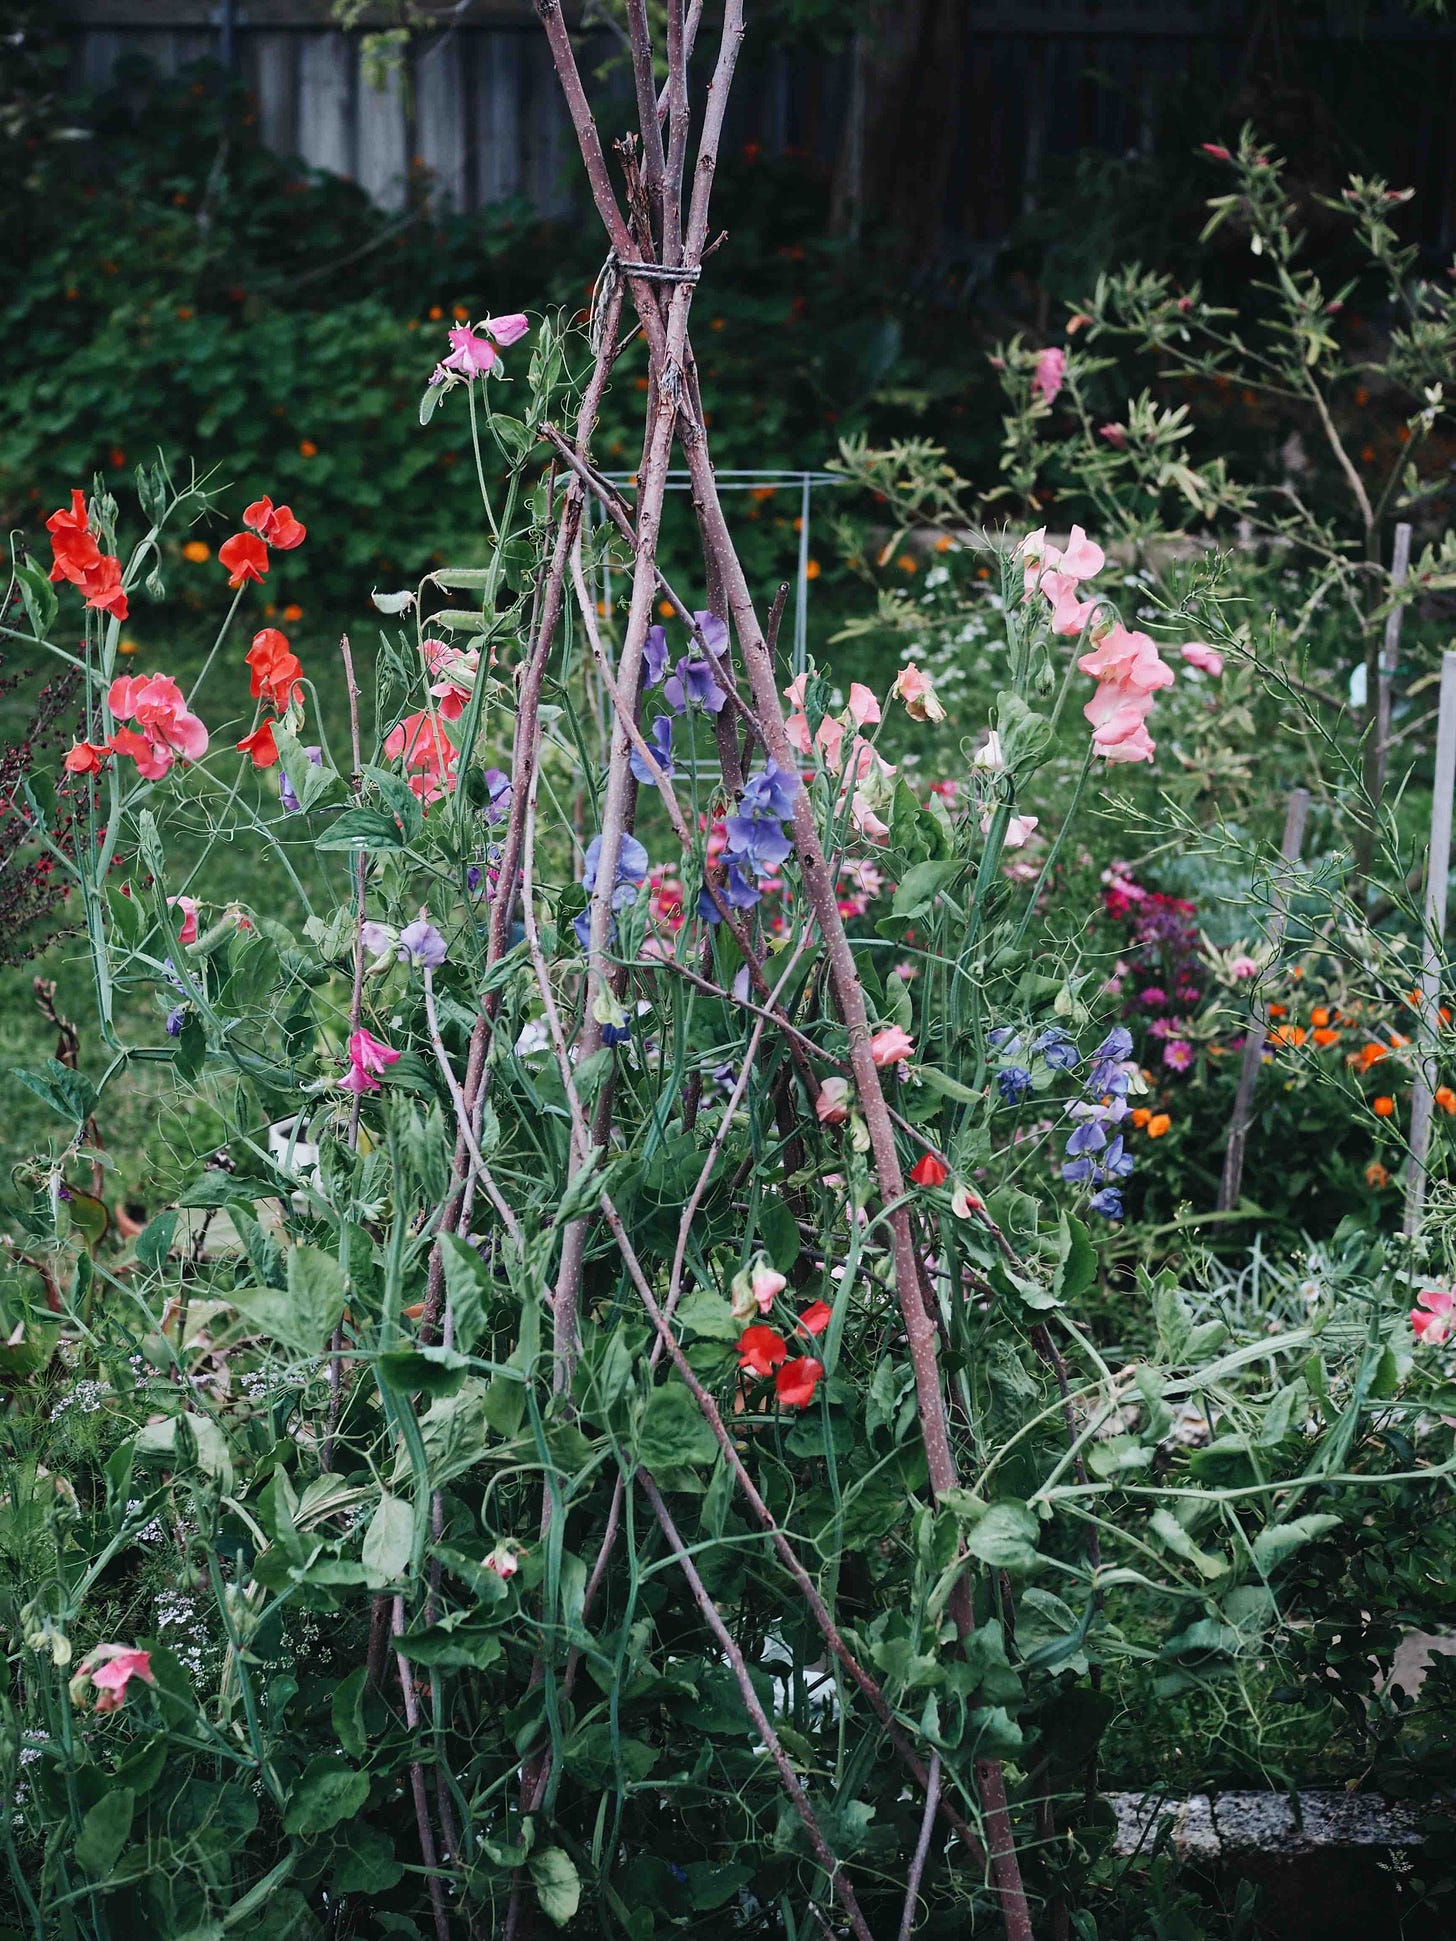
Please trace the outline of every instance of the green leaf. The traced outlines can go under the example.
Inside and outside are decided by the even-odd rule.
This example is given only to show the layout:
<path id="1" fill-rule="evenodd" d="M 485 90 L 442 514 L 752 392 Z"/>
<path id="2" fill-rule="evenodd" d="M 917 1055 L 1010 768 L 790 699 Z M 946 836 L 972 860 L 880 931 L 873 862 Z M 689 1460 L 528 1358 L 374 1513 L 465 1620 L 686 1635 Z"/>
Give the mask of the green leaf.
<path id="1" fill-rule="evenodd" d="M 375 853 L 398 851 L 406 846 L 404 836 L 393 818 L 373 809 L 357 807 L 343 811 L 315 841 L 315 847 L 324 851 L 351 850 Z"/>
<path id="2" fill-rule="evenodd" d="M 712 1464 L 718 1453 L 717 1442 L 690 1391 L 675 1380 L 650 1390 L 639 1437 L 639 1459 L 665 1484 L 669 1473 L 677 1472 L 676 1480 L 668 1486 L 694 1488 L 700 1486 L 693 1472 Z"/>
<path id="3" fill-rule="evenodd" d="M 355 1822 L 345 1830 L 345 1847 L 335 1863 L 331 1884 L 334 1892 L 374 1895 L 388 1892 L 399 1883 L 405 1868 L 395 1857 L 394 1843 L 389 1836 L 366 1823 Z"/>
<path id="4" fill-rule="evenodd" d="M 312 1759 L 290 1790 L 284 1814 L 284 1829 L 293 1837 L 304 1839 L 314 1838 L 353 1818 L 362 1810 L 369 1796 L 369 1777 L 335 1756 L 323 1755 Z"/>
<path id="5" fill-rule="evenodd" d="M 331 1700 L 331 1723 L 335 1736 L 352 1759 L 363 1760 L 367 1749 L 363 1704 L 368 1682 L 368 1665 L 359 1665 L 335 1687 Z"/>
<path id="6" fill-rule="evenodd" d="M 1334 1514 L 1312 1513 L 1264 1529 L 1253 1539 L 1252 1550 L 1254 1559 L 1259 1568 L 1267 1573 L 1298 1549 L 1319 1538 L 1340 1525 L 1342 1519 Z"/>
<path id="7" fill-rule="evenodd" d="M 119 1787 L 108 1791 L 86 1814 L 74 1847 L 77 1864 L 87 1873 L 98 1878 L 111 1873 L 129 1838 L 134 1815 L 135 1795 L 131 1787 Z"/>
<path id="8" fill-rule="evenodd" d="M 230 1173 L 222 1169 L 210 1167 L 189 1184 L 179 1198 L 178 1206 L 189 1209 L 221 1209 L 233 1201 L 251 1202 L 278 1197 L 280 1189 L 274 1182 Z"/>
<path id="9" fill-rule="evenodd" d="M 432 1398 L 451 1395 L 458 1391 L 470 1367 L 470 1358 L 454 1350 L 436 1346 L 423 1349 L 400 1349 L 381 1353 L 375 1359 L 375 1367 L 381 1386 L 402 1394 L 421 1393 Z"/>
<path id="10" fill-rule="evenodd" d="M 798 1225 L 789 1206 L 779 1197 L 767 1199 L 760 1207 L 758 1218 L 759 1237 L 777 1272 L 788 1274 L 798 1257 L 801 1243 Z"/>
<path id="11" fill-rule="evenodd" d="M 1168 1508 L 1157 1508 L 1149 1519 L 1152 1530 L 1169 1550 L 1193 1566 L 1203 1578 L 1211 1580 L 1225 1574 L 1230 1566 L 1223 1557 L 1202 1551 Z"/>
<path id="12" fill-rule="evenodd" d="M 35 562 L 26 559 L 14 561 L 13 569 L 20 588 L 22 601 L 33 632 L 38 639 L 45 640 L 58 612 L 58 600 L 54 585 L 50 582 L 48 574 Z"/>
<path id="13" fill-rule="evenodd" d="M 563 1849 L 551 1847 L 542 1849 L 532 1854 L 528 1863 L 542 1909 L 556 1926 L 563 1927 L 574 1917 L 580 1904 L 581 1888 L 578 1873 L 568 1854 Z"/>
<path id="14" fill-rule="evenodd" d="M 234 1290 L 229 1299 L 249 1326 L 268 1335 L 292 1351 L 321 1358 L 343 1316 L 346 1298 L 344 1276 L 336 1257 L 311 1246 L 296 1245 L 288 1251 L 287 1292 L 261 1287 Z"/>
<path id="15" fill-rule="evenodd" d="M 457 1346 L 464 1355 L 471 1353 L 487 1327 L 492 1285 L 490 1277 L 478 1251 L 453 1234 L 440 1235 L 439 1241 Z"/>
<path id="16" fill-rule="evenodd" d="M 384 1492 L 365 1533 L 361 1555 L 369 1588 L 378 1591 L 402 1579 L 408 1568 L 412 1552 L 414 1519 L 412 1507 L 405 1499 Z"/>
<path id="17" fill-rule="evenodd" d="M 959 860 L 920 862 L 911 867 L 897 886 L 892 902 L 892 915 L 897 918 L 913 919 L 928 911 L 941 893 L 954 881 L 961 868 Z"/>
<path id="18" fill-rule="evenodd" d="M 1086 1227 L 1077 1217 L 1063 1211 L 1058 1226 L 1058 1265 L 1054 1283 L 1055 1294 L 1061 1302 L 1074 1301 L 1096 1283 L 1098 1256 Z"/>
<path id="19" fill-rule="evenodd" d="M 989 1505 L 965 1534 L 965 1543 L 971 1553 L 990 1567 L 1020 1573 L 1028 1572 L 1036 1563 L 1036 1544 L 1039 1528 L 1037 1517 L 1024 1502 L 1014 1499 L 1002 1499 Z"/>
<path id="20" fill-rule="evenodd" d="M 702 1337 L 737 1344 L 744 1326 L 734 1318 L 729 1302 L 711 1288 L 701 1287 L 691 1291 L 679 1304 L 678 1316 L 685 1328 Z"/>
<path id="21" fill-rule="evenodd" d="M 488 1669 L 499 1661 L 503 1653 L 502 1639 L 496 1629 L 470 1621 L 474 1614 L 462 1611 L 431 1626 L 403 1634 L 395 1640 L 399 1653 L 412 1662 L 434 1667 Z"/>
<path id="22" fill-rule="evenodd" d="M 172 1244 L 179 1216 L 176 1209 L 168 1209 L 151 1220 L 137 1237 L 134 1250 L 138 1264 L 148 1271 L 160 1272 L 163 1268 Z"/>
<path id="23" fill-rule="evenodd" d="M 12 1065 L 7 1072 L 64 1119 L 78 1126 L 83 1125 L 94 1108 L 96 1097 L 94 1088 L 84 1076 L 52 1058 L 40 1072 Z"/>
<path id="24" fill-rule="evenodd" d="M 282 722 L 274 722 L 274 738 L 283 770 L 303 813 L 311 810 L 340 778 L 332 768 L 313 764 L 308 758 L 300 741 Z"/>

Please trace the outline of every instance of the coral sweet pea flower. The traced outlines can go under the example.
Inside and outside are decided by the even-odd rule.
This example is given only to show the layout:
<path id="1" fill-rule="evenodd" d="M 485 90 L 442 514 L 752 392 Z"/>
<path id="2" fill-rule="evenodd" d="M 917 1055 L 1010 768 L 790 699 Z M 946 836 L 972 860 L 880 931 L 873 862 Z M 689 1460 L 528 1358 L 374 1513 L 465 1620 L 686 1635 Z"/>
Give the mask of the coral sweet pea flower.
<path id="1" fill-rule="evenodd" d="M 96 565 L 85 573 L 80 582 L 87 607 L 106 612 L 119 620 L 127 618 L 129 610 L 128 599 L 122 580 L 122 570 L 118 559 L 111 555 L 101 555 Z"/>
<path id="2" fill-rule="evenodd" d="M 250 691 L 254 699 L 266 699 L 278 714 L 285 712 L 293 694 L 301 684 L 303 673 L 301 663 L 292 652 L 287 638 L 278 628 L 266 627 L 255 634 L 245 660 L 251 672 Z"/>
<path id="3" fill-rule="evenodd" d="M 1456 1294 L 1446 1290 L 1425 1290 L 1417 1295 L 1417 1305 L 1410 1312 L 1410 1322 L 1417 1339 L 1428 1345 L 1441 1346 L 1448 1340 L 1456 1323 Z"/>
<path id="4" fill-rule="evenodd" d="M 848 1118 L 849 1081 L 841 1077 L 831 1077 L 822 1083 L 815 1102 L 816 1116 L 821 1124 L 840 1124 Z"/>
<path id="5" fill-rule="evenodd" d="M 759 1376 L 768 1376 L 788 1357 L 788 1348 L 782 1336 L 776 1330 L 761 1324 L 748 1328 L 741 1337 L 738 1350 L 740 1368 Z"/>
<path id="6" fill-rule="evenodd" d="M 361 1027 L 346 1041 L 350 1070 L 339 1082 L 342 1088 L 359 1094 L 380 1089 L 377 1076 L 400 1058 L 401 1054 L 373 1036 L 367 1029 Z"/>
<path id="7" fill-rule="evenodd" d="M 820 1299 L 808 1306 L 798 1317 L 798 1327 L 810 1336 L 816 1336 L 824 1332 L 832 1318 L 832 1308 Z"/>
<path id="8" fill-rule="evenodd" d="M 936 1155 L 930 1152 L 926 1152 L 910 1173 L 910 1180 L 919 1187 L 939 1187 L 949 1177 L 949 1170 L 945 1163 Z"/>
<path id="9" fill-rule="evenodd" d="M 184 946 L 192 944 L 197 940 L 199 928 L 198 921 L 199 906 L 196 899 L 186 894 L 168 897 L 168 907 L 180 908 L 183 913 L 183 920 L 178 933 L 178 942 Z"/>
<path id="10" fill-rule="evenodd" d="M 871 1038 L 869 1047 L 874 1064 L 880 1069 L 908 1059 L 914 1052 L 914 1042 L 901 1026 L 896 1025 L 882 1029 Z"/>
<path id="11" fill-rule="evenodd" d="M 874 693 L 863 684 L 856 682 L 851 684 L 848 700 L 848 711 L 857 729 L 879 723 L 882 718 L 880 706 Z"/>
<path id="12" fill-rule="evenodd" d="M 49 576 L 53 582 L 67 580 L 79 585 L 87 574 L 97 566 L 101 557 L 98 543 L 90 531 L 85 495 L 79 488 L 73 488 L 71 509 L 59 508 L 45 523 L 51 538 L 53 561 Z"/>
<path id="13" fill-rule="evenodd" d="M 275 765 L 280 760 L 271 721 L 265 719 L 255 729 L 236 744 L 237 749 L 250 757 L 256 769 L 264 769 Z"/>
<path id="14" fill-rule="evenodd" d="M 128 1686 L 134 1678 L 152 1686 L 157 1682 L 151 1668 L 149 1652 L 116 1644 L 98 1646 L 83 1659 L 72 1684 L 73 1702 L 82 1702 L 88 1681 L 95 1692 L 95 1711 L 102 1714 L 119 1710 L 125 1701 Z"/>
<path id="15" fill-rule="evenodd" d="M 823 1364 L 815 1358 L 805 1357 L 783 1363 L 775 1377 L 775 1388 L 778 1401 L 785 1407 L 804 1408 L 811 1403 L 818 1384 L 825 1372 Z"/>
<path id="16" fill-rule="evenodd" d="M 72 746 L 64 758 L 63 765 L 66 771 L 75 774 L 100 774 L 109 751 L 106 745 L 81 741 Z"/>
<path id="17" fill-rule="evenodd" d="M 206 753 L 209 743 L 208 731 L 200 719 L 188 710 L 181 690 L 175 679 L 159 674 L 117 677 L 107 692 L 107 708 L 120 721 L 135 720 L 136 730 L 119 729 L 106 744 L 115 752 L 132 756 L 147 779 L 158 779 L 167 773 L 175 754 L 196 762 Z"/>
<path id="18" fill-rule="evenodd" d="M 443 728 L 426 712 L 417 712 L 407 716 L 391 730 L 384 743 L 384 756 L 391 761 L 403 761 L 406 771 L 415 770 L 409 777 L 409 787 L 424 802 L 434 802 L 455 785 L 458 752 Z"/>
<path id="19" fill-rule="evenodd" d="M 217 558 L 229 575 L 228 585 L 236 590 L 248 581 L 261 582 L 269 570 L 269 554 L 267 545 L 254 533 L 244 532 L 232 536 L 219 547 Z"/>
<path id="20" fill-rule="evenodd" d="M 289 506 L 276 507 L 266 495 L 244 509 L 243 524 L 260 535 L 267 545 L 278 550 L 291 550 L 302 544 L 306 536 L 306 527 L 294 517 Z"/>

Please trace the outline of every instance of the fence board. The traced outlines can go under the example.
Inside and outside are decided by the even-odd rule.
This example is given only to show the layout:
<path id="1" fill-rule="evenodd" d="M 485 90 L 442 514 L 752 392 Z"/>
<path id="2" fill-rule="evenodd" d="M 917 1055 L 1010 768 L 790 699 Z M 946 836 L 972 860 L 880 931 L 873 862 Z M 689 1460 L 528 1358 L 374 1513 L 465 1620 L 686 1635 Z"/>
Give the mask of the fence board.
<path id="1" fill-rule="evenodd" d="M 362 60 L 355 81 L 357 174 L 360 185 L 380 207 L 391 211 L 403 208 L 406 202 L 409 162 L 406 88 L 404 75 L 395 67 L 373 78 L 364 74 Z M 381 86 L 372 85 L 375 78 L 382 82 Z"/>
<path id="2" fill-rule="evenodd" d="M 354 134 L 352 48 L 343 32 L 304 35 L 299 49 L 298 70 L 298 144 L 301 157 L 310 166 L 348 177 L 354 174 Z"/>
<path id="3" fill-rule="evenodd" d="M 242 51 L 243 69 L 257 101 L 260 136 L 265 145 L 280 154 L 298 153 L 297 38 L 282 32 L 262 32 L 246 36 Z"/>
<path id="4" fill-rule="evenodd" d="M 469 41 L 475 139 L 475 200 L 484 207 L 524 193 L 520 148 L 521 71 L 524 39 L 516 35 L 481 33 L 472 35 Z"/>
<path id="5" fill-rule="evenodd" d="M 468 209 L 465 98 L 461 36 L 453 30 L 442 35 L 419 51 L 415 67 L 416 153 L 435 178 L 435 196 L 442 206 L 456 210 Z"/>

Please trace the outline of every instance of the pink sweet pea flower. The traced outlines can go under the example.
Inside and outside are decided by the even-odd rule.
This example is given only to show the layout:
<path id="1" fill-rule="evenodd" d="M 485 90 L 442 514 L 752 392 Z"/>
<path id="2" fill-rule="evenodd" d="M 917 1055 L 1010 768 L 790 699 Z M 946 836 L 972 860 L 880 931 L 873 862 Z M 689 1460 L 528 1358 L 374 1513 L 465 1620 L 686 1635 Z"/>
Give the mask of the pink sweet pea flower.
<path id="1" fill-rule="evenodd" d="M 1067 546 L 1063 551 L 1059 563 L 1060 571 L 1078 581 L 1090 578 L 1101 572 L 1105 564 L 1105 555 L 1102 548 L 1088 538 L 1080 525 L 1073 525 Z"/>
<path id="2" fill-rule="evenodd" d="M 822 1082 L 815 1102 L 816 1116 L 821 1124 L 836 1124 L 844 1122 L 848 1118 L 850 1085 L 848 1080 L 842 1077 L 831 1077 Z"/>
<path id="3" fill-rule="evenodd" d="M 517 1546 L 508 1539 L 502 1539 L 485 1558 L 483 1567 L 506 1581 L 513 1577 L 519 1569 L 519 1554 Z"/>
<path id="4" fill-rule="evenodd" d="M 761 1316 L 768 1314 L 776 1297 L 787 1285 L 786 1277 L 779 1273 L 761 1257 L 754 1264 L 750 1277 L 750 1287 Z"/>
<path id="5" fill-rule="evenodd" d="M 931 723 L 945 719 L 945 710 L 936 695 L 931 677 L 918 668 L 913 662 L 901 669 L 892 689 L 893 695 L 904 703 L 907 714 L 914 720 Z"/>
<path id="6" fill-rule="evenodd" d="M 1435 1346 L 1444 1345 L 1456 1327 L 1456 1294 L 1446 1290 L 1423 1290 L 1417 1297 L 1417 1306 L 1410 1311 L 1410 1322 L 1415 1335 L 1421 1342 Z"/>
<path id="7" fill-rule="evenodd" d="M 168 897 L 168 906 L 179 908 L 183 911 L 183 921 L 178 934 L 178 942 L 184 946 L 194 943 L 198 935 L 198 912 L 199 906 L 197 900 L 186 894 Z"/>
<path id="8" fill-rule="evenodd" d="M 524 313 L 512 313 L 498 318 L 487 317 L 479 328 L 503 348 L 508 347 L 520 339 L 530 328 L 529 317 Z"/>
<path id="9" fill-rule="evenodd" d="M 901 1026 L 896 1025 L 882 1029 L 871 1038 L 869 1047 L 874 1064 L 881 1069 L 910 1058 L 914 1051 L 914 1042 Z"/>
<path id="10" fill-rule="evenodd" d="M 80 1703 L 87 1681 L 94 1688 L 96 1713 L 107 1713 L 119 1710 L 125 1701 L 127 1688 L 133 1677 L 151 1686 L 157 1683 L 151 1669 L 149 1652 L 116 1644 L 98 1646 L 84 1658 L 72 1683 L 73 1698 Z"/>
<path id="11" fill-rule="evenodd" d="M 452 722 L 460 718 L 468 704 L 479 665 L 479 652 L 462 653 L 445 642 L 435 639 L 425 639 L 419 644 L 429 672 L 436 678 L 428 691 L 439 700 L 438 712 L 443 720 Z"/>
<path id="12" fill-rule="evenodd" d="M 856 729 L 879 723 L 882 718 L 880 706 L 874 693 L 863 684 L 856 682 L 851 684 L 848 701 L 848 711 Z"/>
<path id="13" fill-rule="evenodd" d="M 339 1081 L 341 1088 L 358 1094 L 379 1089 L 377 1075 L 399 1060 L 401 1054 L 375 1038 L 367 1029 L 362 1027 L 350 1036 L 346 1046 L 351 1070 Z"/>
<path id="14" fill-rule="evenodd" d="M 1113 683 L 1104 683 L 1082 711 L 1093 728 L 1093 751 L 1110 762 L 1135 762 L 1152 759 L 1155 747 L 1146 730 L 1146 718 L 1151 706 L 1151 697 L 1127 692 Z"/>
<path id="15" fill-rule="evenodd" d="M 459 373 L 468 378 L 487 375 L 499 360 L 497 348 L 488 338 L 478 335 L 467 325 L 451 327 L 448 334 L 452 352 L 442 360 L 441 368 Z"/>
<path id="16" fill-rule="evenodd" d="M 1034 396 L 1039 395 L 1048 405 L 1052 404 L 1063 386 L 1065 377 L 1066 353 L 1061 347 L 1046 347 L 1037 354 L 1035 371 L 1031 387 Z"/>
<path id="17" fill-rule="evenodd" d="M 1131 693 L 1149 694 L 1174 682 L 1174 672 L 1160 658 L 1156 645 L 1147 635 L 1128 630 L 1116 622 L 1091 653 L 1078 658 L 1078 669 L 1103 683 L 1112 683 L 1125 688 Z"/>
<path id="18" fill-rule="evenodd" d="M 1220 677 L 1224 666 L 1223 656 L 1213 648 L 1202 642 L 1188 642 L 1180 648 L 1181 657 L 1192 666 L 1213 678 Z"/>
<path id="19" fill-rule="evenodd" d="M 1098 604 L 1096 599 L 1085 602 L 1078 601 L 1079 581 L 1075 575 L 1058 569 L 1049 569 L 1042 574 L 1041 589 L 1052 604 L 1052 632 L 1061 637 L 1078 637 L 1092 617 Z"/>
<path id="20" fill-rule="evenodd" d="M 148 779 L 156 779 L 168 772 L 175 754 L 196 762 L 208 751 L 209 733 L 200 719 L 189 711 L 178 682 L 162 674 L 122 677 L 115 678 L 107 692 L 107 707 L 118 721 L 135 720 L 137 731 L 123 730 L 108 743 L 116 752 L 131 755 Z M 135 747 L 140 738 L 151 752 L 146 756 Z"/>

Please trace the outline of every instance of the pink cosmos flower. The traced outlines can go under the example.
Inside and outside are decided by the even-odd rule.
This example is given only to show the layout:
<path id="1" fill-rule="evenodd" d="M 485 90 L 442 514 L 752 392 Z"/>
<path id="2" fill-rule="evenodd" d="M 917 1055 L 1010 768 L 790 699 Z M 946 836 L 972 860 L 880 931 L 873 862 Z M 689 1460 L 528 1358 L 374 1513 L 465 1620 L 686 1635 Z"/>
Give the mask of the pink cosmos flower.
<path id="1" fill-rule="evenodd" d="M 1446 1290 L 1425 1290 L 1417 1295 L 1417 1306 L 1410 1311 L 1410 1322 L 1417 1339 L 1426 1344 L 1434 1346 L 1444 1345 L 1456 1327 L 1456 1294 Z"/>
<path id="2" fill-rule="evenodd" d="M 902 701 L 910 718 L 921 722 L 934 723 L 945 719 L 945 710 L 936 695 L 931 677 L 918 668 L 913 662 L 901 669 L 892 689 L 894 696 Z"/>
<path id="3" fill-rule="evenodd" d="M 881 1069 L 910 1058 L 914 1051 L 914 1042 L 901 1026 L 896 1025 L 882 1029 L 871 1038 L 869 1047 L 874 1064 Z"/>
<path id="4" fill-rule="evenodd" d="M 178 942 L 184 946 L 194 943 L 198 935 L 198 914 L 199 906 L 197 900 L 188 895 L 184 894 L 167 898 L 168 906 L 179 908 L 183 911 L 183 921 L 178 934 Z"/>
<path id="5" fill-rule="evenodd" d="M 1224 665 L 1223 657 L 1213 648 L 1202 642 L 1188 642 L 1181 647 L 1180 652 L 1183 659 L 1198 670 L 1214 678 L 1221 676 Z"/>
<path id="6" fill-rule="evenodd" d="M 1035 371 L 1031 386 L 1033 396 L 1039 395 L 1048 405 L 1052 404 L 1063 386 L 1065 377 L 1066 353 L 1061 347 L 1046 347 L 1037 354 Z"/>
<path id="7" fill-rule="evenodd" d="M 205 726 L 198 717 L 188 711 L 180 686 L 170 677 L 155 673 L 147 676 L 127 676 L 115 678 L 107 693 L 107 707 L 118 721 L 135 720 L 136 730 L 119 730 L 106 744 L 115 752 L 132 756 L 146 779 L 158 779 L 169 771 L 176 754 L 195 762 L 207 752 L 209 737 Z"/>
<path id="8" fill-rule="evenodd" d="M 850 1089 L 849 1081 L 842 1077 L 830 1077 L 822 1082 L 815 1102 L 816 1116 L 821 1124 L 837 1124 L 845 1121 L 850 1113 L 848 1104 Z"/>
<path id="9" fill-rule="evenodd" d="M 153 1686 L 156 1681 L 151 1669 L 149 1652 L 117 1644 L 98 1646 L 83 1659 L 73 1684 L 73 1694 L 89 1680 L 95 1692 L 95 1709 L 99 1714 L 119 1710 L 125 1701 L 127 1688 L 133 1677 Z"/>
<path id="10" fill-rule="evenodd" d="M 380 1089 L 377 1075 L 399 1060 L 401 1054 L 373 1036 L 367 1029 L 361 1027 L 346 1041 L 350 1070 L 340 1081 L 341 1088 L 359 1094 Z"/>

